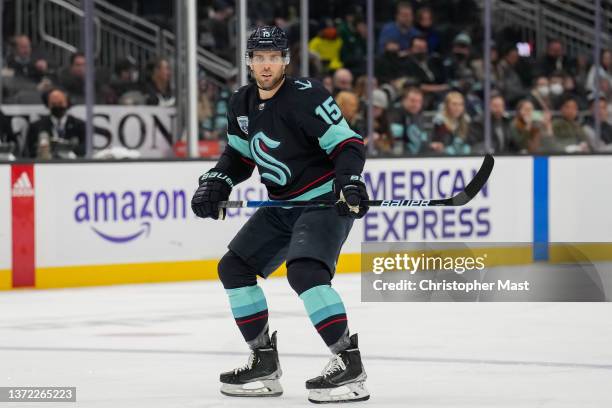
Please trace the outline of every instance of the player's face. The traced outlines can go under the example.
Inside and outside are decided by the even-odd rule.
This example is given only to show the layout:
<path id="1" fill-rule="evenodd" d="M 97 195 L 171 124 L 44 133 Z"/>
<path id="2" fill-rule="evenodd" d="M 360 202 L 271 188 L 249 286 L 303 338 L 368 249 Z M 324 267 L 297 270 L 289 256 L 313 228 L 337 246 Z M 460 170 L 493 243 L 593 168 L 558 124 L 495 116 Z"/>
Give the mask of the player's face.
<path id="1" fill-rule="evenodd" d="M 251 59 L 251 68 L 254 76 L 260 88 L 267 90 L 275 86 L 279 81 L 284 73 L 285 66 L 284 64 L 284 60 L 280 51 L 255 51 Z"/>

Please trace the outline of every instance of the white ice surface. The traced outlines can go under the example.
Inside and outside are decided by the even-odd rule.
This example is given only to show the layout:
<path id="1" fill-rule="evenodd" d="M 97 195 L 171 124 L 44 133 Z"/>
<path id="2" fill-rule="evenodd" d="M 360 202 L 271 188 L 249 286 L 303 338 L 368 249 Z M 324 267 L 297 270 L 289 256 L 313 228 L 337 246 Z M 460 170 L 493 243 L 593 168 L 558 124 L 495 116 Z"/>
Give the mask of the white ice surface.
<path id="1" fill-rule="evenodd" d="M 271 329 L 279 331 L 279 347 L 285 393 L 281 398 L 247 399 L 224 397 L 218 391 L 218 373 L 245 364 L 248 353 L 229 311 L 227 299 L 219 282 L 196 282 L 39 291 L 0 292 L 0 386 L 77 386 L 78 403 L 0 403 L 0 406 L 29 407 L 155 408 L 180 407 L 283 407 L 308 406 L 303 381 L 319 373 L 328 360 L 328 352 L 307 318 L 302 304 L 283 277 L 262 282 L 269 304 Z M 350 329 L 358 333 L 372 399 L 359 405 L 378 407 L 612 407 L 612 304 L 604 303 L 361 303 L 359 275 L 338 275 L 333 282 L 347 306 Z"/>

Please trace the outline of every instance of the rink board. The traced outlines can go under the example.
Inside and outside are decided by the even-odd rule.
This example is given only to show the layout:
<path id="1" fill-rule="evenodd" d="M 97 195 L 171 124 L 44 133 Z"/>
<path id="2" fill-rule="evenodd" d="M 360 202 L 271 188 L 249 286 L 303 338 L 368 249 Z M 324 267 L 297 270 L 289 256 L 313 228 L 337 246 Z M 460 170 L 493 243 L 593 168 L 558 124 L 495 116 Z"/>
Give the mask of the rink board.
<path id="1" fill-rule="evenodd" d="M 11 167 L 8 165 L 0 165 L 0 290 L 6 289 L 10 289 L 12 286 L 11 265 L 12 261 L 11 218 L 11 187 L 10 183 Z"/>
<path id="2" fill-rule="evenodd" d="M 226 245 L 255 210 L 249 209 L 230 209 L 226 221 L 201 220 L 191 214 L 190 201 L 199 175 L 215 163 L 191 162 L 89 163 L 53 163 L 36 165 L 35 243 L 36 287 L 43 288 L 208 279 L 216 279 L 216 263 L 226 251 Z M 612 160 L 602 157 L 548 158 L 549 173 L 534 172 L 535 157 L 498 157 L 491 178 L 484 190 L 467 206 L 456 208 L 404 209 L 372 209 L 363 220 L 356 221 L 338 263 L 338 273 L 360 271 L 360 246 L 362 242 L 433 241 L 490 243 L 497 242 L 516 243 L 499 254 L 510 263 L 533 261 L 530 246 L 536 235 L 544 233 L 546 240 L 589 241 L 588 236 L 603 238 L 608 236 L 610 217 L 607 211 L 611 194 L 605 187 L 593 189 L 579 177 L 591 170 L 603 175 L 612 172 Z M 371 197 L 377 199 L 419 198 L 424 197 L 440 198 L 455 194 L 463 188 L 480 166 L 481 158 L 457 158 L 380 159 L 368 161 L 364 175 Z M 261 200 L 268 199 L 256 173 L 252 178 L 233 189 L 231 200 Z M 577 213 L 589 215 L 588 230 L 579 230 L 577 225 L 558 227 Z M 547 207 L 536 211 L 534 192 L 536 184 L 548 195 Z M 608 259 L 609 247 L 591 248 L 599 259 Z M 10 250 L 1 258 L 0 269 L 10 269 Z M 10 274 L 0 271 L 0 284 L 10 288 Z M 548 258 L 553 261 L 563 260 L 563 255 L 551 250 Z M 580 200 L 587 192 L 592 201 Z M 572 229 L 579 231 L 572 240 Z M 10 217 L 0 221 L 10 224 Z M 282 266 L 276 275 L 285 273 Z M 11 214 L 7 208 L 1 214 Z M 10 248 L 10 243 L 1 246 Z"/>
<path id="3" fill-rule="evenodd" d="M 612 242 L 612 156 L 577 157 L 567 156 L 549 158 L 550 185 L 549 190 L 550 220 L 550 242 Z"/>

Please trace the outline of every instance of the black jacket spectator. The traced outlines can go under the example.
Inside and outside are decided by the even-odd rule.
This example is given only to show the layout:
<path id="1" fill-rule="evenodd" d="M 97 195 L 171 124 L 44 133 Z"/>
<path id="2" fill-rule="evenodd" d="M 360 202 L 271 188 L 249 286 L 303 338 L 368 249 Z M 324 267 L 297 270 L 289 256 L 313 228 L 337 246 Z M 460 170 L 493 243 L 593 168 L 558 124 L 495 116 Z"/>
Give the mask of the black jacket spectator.
<path id="1" fill-rule="evenodd" d="M 174 106 L 175 100 L 171 87 L 171 73 L 169 61 L 163 58 L 158 58 L 148 64 L 146 70 L 148 74 L 146 81 L 143 86 L 142 91 L 145 95 L 147 105 L 168 106 Z"/>
<path id="2" fill-rule="evenodd" d="M 7 56 L 6 66 L 14 71 L 14 77 L 26 79 L 36 83 L 40 82 L 45 75 L 48 74 L 48 63 L 46 59 L 43 55 L 32 51 L 31 43 L 29 37 L 22 35 L 18 35 L 13 40 L 13 52 Z"/>
<path id="3" fill-rule="evenodd" d="M 26 139 L 25 152 L 26 157 L 37 158 L 72 158 L 85 155 L 85 139 L 86 131 L 84 121 L 66 113 L 71 104 L 66 92 L 58 88 L 53 88 L 42 97 L 45 104 L 52 114 L 43 117 L 30 125 Z"/>
<path id="4" fill-rule="evenodd" d="M 17 139 L 12 129 L 11 121 L 10 117 L 4 115 L 2 111 L 0 111 L 0 145 L 5 145 L 9 143 L 14 143 L 15 149 L 17 146 Z"/>
<path id="5" fill-rule="evenodd" d="M 379 82 L 383 83 L 392 81 L 405 75 L 405 69 L 407 58 L 399 56 L 399 44 L 395 42 L 387 42 L 384 53 L 375 59 L 375 75 Z"/>
<path id="6" fill-rule="evenodd" d="M 563 44 L 558 40 L 553 40 L 548 43 L 546 54 L 539 62 L 539 74 L 541 75 L 550 76 L 553 72 L 558 71 L 569 73 L 573 75 L 576 73 L 576 65 L 575 61 L 564 55 Z"/>
<path id="7" fill-rule="evenodd" d="M 519 153 L 520 147 L 513 138 L 511 133 L 512 119 L 507 113 L 500 117 L 491 116 L 491 147 L 494 153 Z M 484 151 L 484 117 L 481 116 L 470 124 L 470 133 L 468 139 L 470 143 L 475 151 L 481 150 Z"/>
<path id="8" fill-rule="evenodd" d="M 85 122 L 71 115 L 67 115 L 65 121 L 62 125 L 57 125 L 57 122 L 53 120 L 51 116 L 45 116 L 30 125 L 26 141 L 26 156 L 33 158 L 38 157 L 38 143 L 42 135 L 46 133 L 50 139 L 58 138 L 71 143 L 75 146 L 73 150 L 76 155 L 80 157 L 85 156 Z M 53 157 L 58 157 L 53 151 L 53 141 L 51 141 L 51 149 Z"/>
<path id="9" fill-rule="evenodd" d="M 348 69 L 357 77 L 366 74 L 367 46 L 367 24 L 361 19 L 357 19 L 352 26 L 345 22 L 339 29 L 343 43 L 340 56 L 344 67 Z"/>

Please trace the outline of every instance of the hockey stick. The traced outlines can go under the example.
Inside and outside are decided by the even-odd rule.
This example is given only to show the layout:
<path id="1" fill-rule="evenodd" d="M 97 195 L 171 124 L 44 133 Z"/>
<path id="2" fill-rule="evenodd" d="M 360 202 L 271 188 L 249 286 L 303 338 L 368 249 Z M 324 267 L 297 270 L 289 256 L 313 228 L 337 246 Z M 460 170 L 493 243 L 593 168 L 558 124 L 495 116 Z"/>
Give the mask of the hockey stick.
<path id="1" fill-rule="evenodd" d="M 492 155 L 486 154 L 480 168 L 474 177 L 463 191 L 452 197 L 443 199 L 415 200 L 367 200 L 363 204 L 373 207 L 421 207 L 444 206 L 463 206 L 476 196 L 486 183 L 492 171 L 494 164 L 494 159 Z M 301 201 L 279 200 L 272 200 L 270 201 L 222 201 L 218 204 L 220 208 L 246 208 L 269 207 L 334 207 L 336 200 L 319 200 Z"/>

